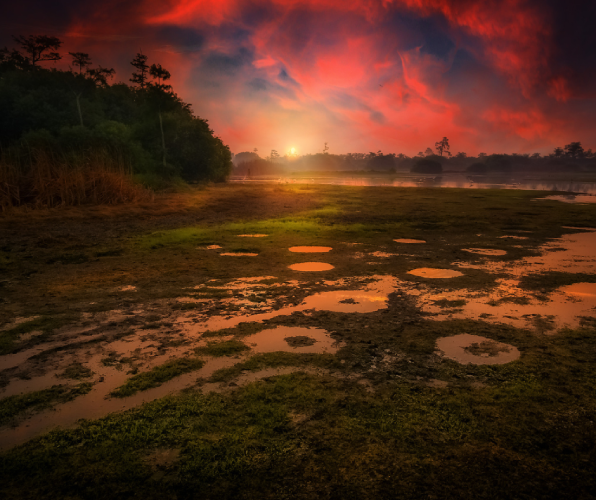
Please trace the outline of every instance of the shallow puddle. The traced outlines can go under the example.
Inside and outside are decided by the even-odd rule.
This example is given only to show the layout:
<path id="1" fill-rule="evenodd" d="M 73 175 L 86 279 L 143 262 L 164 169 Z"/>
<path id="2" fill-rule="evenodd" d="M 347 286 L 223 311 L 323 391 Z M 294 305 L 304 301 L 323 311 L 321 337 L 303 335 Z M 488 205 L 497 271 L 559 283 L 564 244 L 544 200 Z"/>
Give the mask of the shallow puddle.
<path id="1" fill-rule="evenodd" d="M 596 297 L 596 283 L 577 283 L 560 288 L 560 291 L 569 295 L 574 295 L 582 297 Z"/>
<path id="2" fill-rule="evenodd" d="M 502 343 L 480 336 L 468 334 L 461 334 L 453 336 L 440 338 L 437 341 L 437 348 L 442 352 L 443 356 L 462 364 L 474 364 L 478 365 L 501 364 L 505 364 L 519 359 L 520 355 L 519 351 L 516 347 Z"/>
<path id="3" fill-rule="evenodd" d="M 553 240 L 538 248 L 540 256 L 526 258 L 515 261 L 488 261 L 482 264 L 452 263 L 461 267 L 477 269 L 509 276 L 497 279 L 495 288 L 488 292 L 464 290 L 437 293 L 432 290 L 419 291 L 418 300 L 424 311 L 435 315 L 436 319 L 469 319 L 508 324 L 520 328 L 529 328 L 545 334 L 554 333 L 562 327 L 576 328 L 584 318 L 596 317 L 596 285 L 589 283 L 578 283 L 562 287 L 547 294 L 521 289 L 518 282 L 523 276 L 548 272 L 558 272 L 596 274 L 596 231 L 588 230 L 580 233 L 568 234 L 558 239 Z M 442 308 L 434 302 L 456 301 L 465 302 L 453 308 Z"/>
<path id="4" fill-rule="evenodd" d="M 223 248 L 219 245 L 209 245 L 207 246 L 197 247 L 197 250 L 215 250 Z"/>
<path id="5" fill-rule="evenodd" d="M 411 244 L 422 244 L 427 242 L 425 240 L 409 239 L 394 239 L 393 241 L 398 243 Z"/>
<path id="6" fill-rule="evenodd" d="M 525 236 L 509 235 L 499 236 L 500 239 L 510 239 L 525 240 L 529 239 L 529 238 Z"/>
<path id="7" fill-rule="evenodd" d="M 537 199 L 536 201 L 547 200 L 560 201 L 560 202 L 576 204 L 589 204 L 596 203 L 596 196 L 583 194 L 575 195 L 570 194 L 568 195 L 553 195 L 542 198 Z"/>
<path id="8" fill-rule="evenodd" d="M 128 285 L 120 288 L 119 291 L 124 292 L 136 292 L 137 290 L 136 286 Z"/>
<path id="9" fill-rule="evenodd" d="M 241 234 L 243 235 L 238 235 L 238 237 L 246 237 L 259 238 L 266 237 L 269 235 L 265 234 Z"/>
<path id="10" fill-rule="evenodd" d="M 256 353 L 282 352 L 305 353 L 327 353 L 334 354 L 338 349 L 338 343 L 332 339 L 327 331 L 319 328 L 292 327 L 286 326 L 281 326 L 271 329 L 267 329 L 245 338 L 242 340 Z"/>
<path id="11" fill-rule="evenodd" d="M 258 253 L 244 252 L 223 252 L 218 255 L 224 256 L 245 257 L 254 257 L 258 256 Z"/>
<path id="12" fill-rule="evenodd" d="M 326 253 L 332 250 L 332 247 L 318 246 L 295 246 L 289 248 L 289 252 L 302 253 Z"/>
<path id="13" fill-rule="evenodd" d="M 326 271 L 334 269 L 333 265 L 327 263 L 317 262 L 306 262 L 302 263 L 299 263 L 288 266 L 291 269 L 295 271 L 310 272 L 317 272 Z"/>
<path id="14" fill-rule="evenodd" d="M 492 249 L 474 248 L 471 248 L 467 249 L 461 249 L 464 251 L 471 253 L 473 253 L 486 256 L 501 256 L 506 255 L 507 252 L 504 250 Z"/>
<path id="15" fill-rule="evenodd" d="M 442 279 L 458 277 L 464 275 L 459 271 L 447 269 L 427 268 L 419 268 L 410 271 L 407 273 L 419 277 L 435 279 Z"/>

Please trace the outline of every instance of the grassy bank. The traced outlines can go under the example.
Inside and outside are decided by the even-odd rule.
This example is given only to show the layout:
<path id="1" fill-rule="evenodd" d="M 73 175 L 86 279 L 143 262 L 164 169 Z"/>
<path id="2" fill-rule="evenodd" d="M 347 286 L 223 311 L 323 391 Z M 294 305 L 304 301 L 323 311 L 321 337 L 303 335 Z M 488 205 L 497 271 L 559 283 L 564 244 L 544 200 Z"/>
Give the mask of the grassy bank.
<path id="1" fill-rule="evenodd" d="M 122 379 L 108 400 L 125 406 L 131 393 L 140 397 L 166 382 L 171 383 L 213 363 L 223 366 L 173 394 L 127 410 L 44 433 L 0 455 L 0 491 L 5 498 L 466 498 L 593 498 L 596 485 L 593 471 L 596 460 L 596 322 L 587 318 L 581 325 L 545 334 L 530 325 L 520 328 L 480 318 L 438 317 L 425 311 L 413 292 L 460 293 L 459 299 L 436 298 L 436 305 L 448 313 L 465 306 L 471 295 L 491 293 L 508 270 L 492 273 L 484 264 L 497 261 L 516 266 L 553 238 L 578 231 L 563 226 L 596 228 L 596 206 L 533 200 L 547 193 L 486 190 L 320 186 L 226 185 L 157 196 L 156 204 L 97 208 L 84 206 L 42 211 L 27 219 L 14 214 L 0 218 L 6 241 L 0 248 L 0 338 L 4 355 L 34 351 L 17 366 L 0 371 L 4 387 L 46 375 L 53 381 L 45 392 L 21 394 L 7 406 L 11 422 L 26 433 L 27 416 L 53 405 L 59 410 L 63 394 L 54 391 L 56 376 L 85 381 L 95 392 L 105 387 L 104 368 Z M 380 308 L 363 314 L 310 309 L 254 322 L 249 316 L 298 305 L 307 297 L 335 290 L 364 290 L 377 276 L 390 276 L 400 280 Z M 437 354 L 436 340 L 465 332 L 517 347 L 521 358 L 505 365 L 464 365 Z M 338 353 L 250 352 L 251 335 L 281 326 L 325 329 L 338 344 Z M 546 297 L 560 286 L 593 281 L 593 274 L 558 271 L 523 278 L 519 305 Z M 422 266 L 462 270 L 463 276 L 441 281 L 417 277 L 407 273 Z M 296 273 L 288 265 L 313 260 L 334 265 L 325 273 Z M 229 319 L 244 314 L 244 321 L 201 335 L 200 324 L 214 318 Z M 287 251 L 298 244 L 331 246 L 329 254 L 298 254 Z M 505 250 L 505 256 L 485 257 L 464 251 L 470 248 Z M 426 244 L 404 246 L 394 241 L 399 238 L 418 238 Z M 237 251 L 254 252 L 256 257 L 223 256 Z M 90 359 L 109 360 L 89 371 Z"/>

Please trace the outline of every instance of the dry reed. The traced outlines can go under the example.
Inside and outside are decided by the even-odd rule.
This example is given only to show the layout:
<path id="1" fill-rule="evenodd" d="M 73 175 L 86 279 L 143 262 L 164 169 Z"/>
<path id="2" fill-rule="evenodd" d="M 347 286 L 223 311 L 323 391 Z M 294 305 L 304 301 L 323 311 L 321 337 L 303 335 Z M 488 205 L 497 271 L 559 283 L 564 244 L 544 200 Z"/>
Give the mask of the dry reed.
<path id="1" fill-rule="evenodd" d="M 15 207 L 28 206 L 37 208 L 42 207 L 71 206 L 86 204 L 116 204 L 148 201 L 152 199 L 152 192 L 135 183 L 132 178 L 132 172 L 122 157 L 114 156 L 104 150 L 68 155 L 58 155 L 43 149 L 37 149 L 23 154 L 22 150 L 0 153 L 0 212 L 7 212 Z"/>

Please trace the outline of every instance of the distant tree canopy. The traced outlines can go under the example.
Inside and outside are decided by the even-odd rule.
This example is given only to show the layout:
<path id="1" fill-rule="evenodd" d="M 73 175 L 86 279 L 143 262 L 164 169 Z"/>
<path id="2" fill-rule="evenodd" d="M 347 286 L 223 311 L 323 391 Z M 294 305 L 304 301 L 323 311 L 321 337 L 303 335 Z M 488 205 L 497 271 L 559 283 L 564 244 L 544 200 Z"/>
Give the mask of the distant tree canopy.
<path id="1" fill-rule="evenodd" d="M 438 174 L 442 173 L 443 169 L 441 163 L 435 160 L 430 159 L 426 158 L 421 158 L 416 161 L 411 169 L 411 173 L 430 174 Z"/>
<path id="2" fill-rule="evenodd" d="M 384 155 L 381 153 L 373 156 L 368 159 L 367 167 L 371 170 L 383 171 L 394 170 L 395 168 L 395 155 Z"/>
<path id="3" fill-rule="evenodd" d="M 75 69 L 70 71 L 42 68 L 41 64 L 62 58 L 58 52 L 61 42 L 54 37 L 40 36 L 16 37 L 17 48 L 0 50 L 0 148 L 38 147 L 53 151 L 57 155 L 94 148 L 111 151 L 115 154 L 124 155 L 134 172 L 183 177 L 187 181 L 208 180 L 223 181 L 232 170 L 231 151 L 210 129 L 206 120 L 193 116 L 190 105 L 183 102 L 166 83 L 171 74 L 159 64 L 148 65 L 148 57 L 138 53 L 131 63 L 135 69 L 131 80 L 135 87 L 121 83 L 109 84 L 114 72 L 111 68 L 93 67 L 89 54 L 78 52 L 69 53 Z"/>

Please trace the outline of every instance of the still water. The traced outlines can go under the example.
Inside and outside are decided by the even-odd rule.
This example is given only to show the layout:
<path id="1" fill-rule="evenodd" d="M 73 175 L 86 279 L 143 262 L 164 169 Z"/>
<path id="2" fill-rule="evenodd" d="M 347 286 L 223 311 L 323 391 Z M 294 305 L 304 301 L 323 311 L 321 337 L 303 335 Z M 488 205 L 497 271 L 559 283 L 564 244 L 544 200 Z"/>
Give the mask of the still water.
<path id="1" fill-rule="evenodd" d="M 354 186 L 431 187 L 483 189 L 510 189 L 552 191 L 589 194 L 596 196 L 596 182 L 562 181 L 538 175 L 531 175 L 515 177 L 496 177 L 470 176 L 455 173 L 436 176 L 413 175 L 385 176 L 376 176 L 364 177 L 359 175 L 329 176 L 321 175 L 314 177 L 298 177 L 286 176 L 282 177 L 274 176 L 232 177 L 229 182 L 240 183 L 314 184 L 322 184 Z"/>

